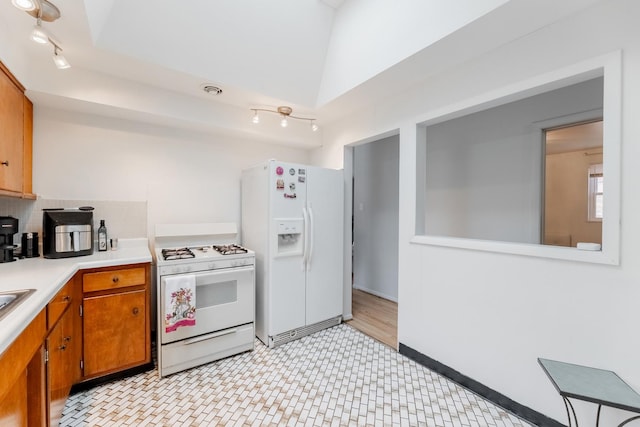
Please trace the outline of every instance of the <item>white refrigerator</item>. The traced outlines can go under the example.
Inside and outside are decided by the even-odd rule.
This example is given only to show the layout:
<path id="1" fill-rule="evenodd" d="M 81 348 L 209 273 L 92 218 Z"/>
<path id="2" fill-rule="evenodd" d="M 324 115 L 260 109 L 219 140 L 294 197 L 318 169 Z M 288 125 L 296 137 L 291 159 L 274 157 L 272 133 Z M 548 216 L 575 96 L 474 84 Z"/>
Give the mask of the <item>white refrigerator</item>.
<path id="1" fill-rule="evenodd" d="M 344 188 L 343 171 L 282 162 L 271 160 L 242 172 L 242 244 L 256 252 L 256 335 L 266 345 L 273 347 L 314 332 L 341 323 L 343 307 L 343 224 Z"/>

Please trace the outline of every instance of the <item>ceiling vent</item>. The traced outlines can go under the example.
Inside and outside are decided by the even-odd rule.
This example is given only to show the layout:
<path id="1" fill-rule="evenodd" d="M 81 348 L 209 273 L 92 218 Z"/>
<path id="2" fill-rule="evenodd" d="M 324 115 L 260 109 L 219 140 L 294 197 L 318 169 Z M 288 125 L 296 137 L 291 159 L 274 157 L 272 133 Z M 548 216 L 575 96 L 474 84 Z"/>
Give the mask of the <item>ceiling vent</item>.
<path id="1" fill-rule="evenodd" d="M 214 85 L 213 85 L 206 84 L 202 86 L 203 91 L 208 94 L 215 95 L 221 95 L 223 91 L 222 89 Z"/>

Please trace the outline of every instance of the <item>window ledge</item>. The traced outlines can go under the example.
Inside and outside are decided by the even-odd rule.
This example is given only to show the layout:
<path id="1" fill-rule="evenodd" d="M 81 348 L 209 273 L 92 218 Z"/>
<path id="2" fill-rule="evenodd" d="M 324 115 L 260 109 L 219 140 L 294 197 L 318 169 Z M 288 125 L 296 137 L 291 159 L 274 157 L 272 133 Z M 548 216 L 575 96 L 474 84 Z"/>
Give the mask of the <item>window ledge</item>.
<path id="1" fill-rule="evenodd" d="M 554 259 L 611 265 L 619 265 L 619 260 L 617 253 L 612 255 L 605 250 L 596 251 L 580 250 L 574 247 L 567 247 L 533 244 L 491 241 L 483 240 L 436 236 L 416 235 L 410 241 L 411 244 L 457 248 L 470 250 L 509 254 Z"/>

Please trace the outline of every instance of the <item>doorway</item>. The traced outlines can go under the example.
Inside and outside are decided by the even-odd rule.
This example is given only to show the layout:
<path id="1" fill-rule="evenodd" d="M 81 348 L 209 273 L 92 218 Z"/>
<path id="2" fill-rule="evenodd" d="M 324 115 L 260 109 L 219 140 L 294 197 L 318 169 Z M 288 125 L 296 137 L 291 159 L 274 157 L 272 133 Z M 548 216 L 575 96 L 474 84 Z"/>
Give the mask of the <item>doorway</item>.
<path id="1" fill-rule="evenodd" d="M 397 350 L 398 253 L 398 237 L 399 135 L 396 134 L 351 147 L 352 151 L 352 231 L 352 284 L 352 318 L 350 325 Z"/>
<path id="2" fill-rule="evenodd" d="M 545 151 L 544 195 L 544 212 L 542 226 L 542 236 L 543 244 L 548 245 L 574 247 L 580 242 L 602 244 L 603 195 L 603 120 L 593 121 L 571 124 L 555 128 L 543 130 Z"/>

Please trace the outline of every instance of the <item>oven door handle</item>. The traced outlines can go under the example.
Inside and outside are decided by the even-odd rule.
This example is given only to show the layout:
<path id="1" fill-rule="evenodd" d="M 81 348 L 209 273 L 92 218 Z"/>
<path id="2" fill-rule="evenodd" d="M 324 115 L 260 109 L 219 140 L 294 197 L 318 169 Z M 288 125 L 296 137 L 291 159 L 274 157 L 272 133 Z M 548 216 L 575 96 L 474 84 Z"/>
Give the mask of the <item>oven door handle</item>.
<path id="1" fill-rule="evenodd" d="M 208 276 L 213 276 L 213 277 L 231 274 L 235 274 L 240 273 L 249 272 L 254 270 L 254 266 L 250 265 L 251 266 L 233 267 L 227 268 L 195 273 L 196 280 Z M 202 286 L 203 284 L 196 283 L 196 286 Z M 203 285 L 207 286 L 212 284 L 208 283 Z"/>
<path id="2" fill-rule="evenodd" d="M 237 332 L 237 328 L 227 329 L 229 330 L 220 331 L 208 334 L 190 339 L 183 341 L 183 345 L 189 345 L 193 344 L 210 339 L 227 335 L 232 334 Z"/>

